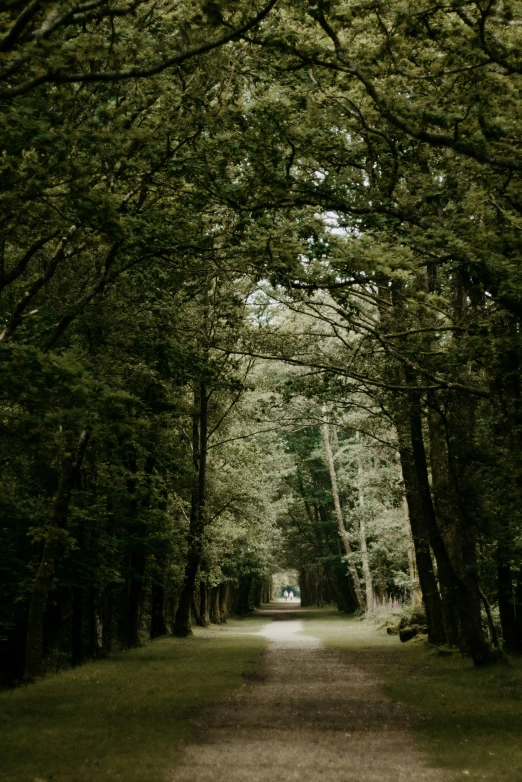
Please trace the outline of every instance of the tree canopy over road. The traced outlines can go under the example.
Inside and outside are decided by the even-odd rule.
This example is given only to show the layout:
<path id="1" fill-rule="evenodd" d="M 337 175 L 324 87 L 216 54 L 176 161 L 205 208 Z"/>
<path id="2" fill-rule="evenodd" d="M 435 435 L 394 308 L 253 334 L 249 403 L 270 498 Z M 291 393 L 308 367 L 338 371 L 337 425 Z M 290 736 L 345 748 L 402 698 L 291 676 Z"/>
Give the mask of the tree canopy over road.
<path id="1" fill-rule="evenodd" d="M 385 603 L 424 602 L 429 640 L 458 648 L 479 666 L 522 651 L 522 318 L 521 5 L 507 0 L 428 2 L 424 0 L 228 0 L 104 0 L 74 1 L 4 0 L 0 7 L 0 506 L 2 594 L 0 652 L 3 684 L 33 680 L 46 670 L 142 644 L 147 636 L 190 635 L 192 625 L 221 621 L 269 598 L 269 577 L 278 567 L 299 570 L 303 604 L 333 603 L 347 613 L 378 610 Z"/>

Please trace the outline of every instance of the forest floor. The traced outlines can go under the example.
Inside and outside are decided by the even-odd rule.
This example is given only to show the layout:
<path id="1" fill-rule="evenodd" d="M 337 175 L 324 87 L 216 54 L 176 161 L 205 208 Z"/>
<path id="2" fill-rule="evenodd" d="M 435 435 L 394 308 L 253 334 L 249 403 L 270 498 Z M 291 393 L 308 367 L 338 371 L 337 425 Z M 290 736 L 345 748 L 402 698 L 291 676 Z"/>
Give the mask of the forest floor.
<path id="1" fill-rule="evenodd" d="M 307 610 L 291 604 L 278 604 L 250 618 L 198 631 L 189 639 L 163 638 L 144 647 L 45 678 L 36 684 L 0 694 L 0 778 L 9 782 L 110 782 L 206 782 L 220 777 L 231 782 L 377 782 L 450 782 L 467 778 L 492 782 L 522 782 L 522 665 L 517 661 L 478 670 L 460 655 L 440 656 L 425 643 L 403 643 L 367 622 L 348 618 L 330 609 Z"/>

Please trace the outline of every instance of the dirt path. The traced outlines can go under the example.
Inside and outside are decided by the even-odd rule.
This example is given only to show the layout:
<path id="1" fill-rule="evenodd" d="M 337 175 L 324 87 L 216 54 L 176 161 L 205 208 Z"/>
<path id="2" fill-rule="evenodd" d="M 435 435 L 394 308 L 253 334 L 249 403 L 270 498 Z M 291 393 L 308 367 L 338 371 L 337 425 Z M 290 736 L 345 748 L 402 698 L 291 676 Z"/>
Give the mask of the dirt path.
<path id="1" fill-rule="evenodd" d="M 265 613 L 276 619 L 261 631 L 271 642 L 261 661 L 257 676 L 230 699 L 198 714 L 194 721 L 198 727 L 197 741 L 186 749 L 182 764 L 168 778 L 170 782 L 288 782 L 292 780 L 307 782 L 446 782 L 452 777 L 439 770 L 427 768 L 409 733 L 409 721 L 415 717 L 407 708 L 386 699 L 373 677 L 365 670 L 350 664 L 349 656 L 325 648 L 317 638 L 301 634 L 304 624 L 288 609 Z"/>

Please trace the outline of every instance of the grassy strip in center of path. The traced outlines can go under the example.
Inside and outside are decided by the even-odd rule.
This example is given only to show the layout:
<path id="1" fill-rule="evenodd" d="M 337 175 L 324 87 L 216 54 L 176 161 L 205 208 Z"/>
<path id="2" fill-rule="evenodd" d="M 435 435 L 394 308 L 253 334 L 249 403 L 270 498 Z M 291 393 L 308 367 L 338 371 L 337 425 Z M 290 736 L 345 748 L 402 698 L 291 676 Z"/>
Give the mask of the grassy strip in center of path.
<path id="1" fill-rule="evenodd" d="M 419 716 L 407 723 L 415 733 L 428 765 L 456 772 L 454 779 L 475 779 L 490 782 L 522 782 L 522 660 L 510 659 L 508 663 L 476 669 L 470 661 L 458 654 L 441 656 L 424 642 L 400 643 L 398 636 L 390 636 L 367 621 L 347 618 L 334 611 L 327 613 L 317 612 L 317 618 L 305 619 L 304 632 L 320 638 L 327 646 L 348 652 L 350 662 L 374 674 L 391 700 L 412 705 Z"/>
<path id="2" fill-rule="evenodd" d="M 7 782 L 95 782 L 118 779 L 128 782 L 154 782 L 165 779 L 165 772 L 178 760 L 182 743 L 191 737 L 190 713 L 196 708 L 207 705 L 239 687 L 245 678 L 255 670 L 257 659 L 267 643 L 263 637 L 255 634 L 267 620 L 258 617 L 242 620 L 230 620 L 228 624 L 195 631 L 194 636 L 186 639 L 162 638 L 142 648 L 115 655 L 106 660 L 88 663 L 78 668 L 48 677 L 33 685 L 0 693 L 0 743 L 2 747 L 1 778 Z"/>

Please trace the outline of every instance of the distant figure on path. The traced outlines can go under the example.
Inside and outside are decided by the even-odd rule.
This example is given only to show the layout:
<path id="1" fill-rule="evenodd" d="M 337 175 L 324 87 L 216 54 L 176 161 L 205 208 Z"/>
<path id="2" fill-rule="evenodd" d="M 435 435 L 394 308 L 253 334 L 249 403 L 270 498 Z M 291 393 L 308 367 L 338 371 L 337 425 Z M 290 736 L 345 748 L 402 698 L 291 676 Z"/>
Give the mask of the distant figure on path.
<path id="1" fill-rule="evenodd" d="M 290 590 L 289 595 L 290 601 L 293 601 L 294 594 L 292 590 Z"/>
<path id="2" fill-rule="evenodd" d="M 287 590 L 285 590 L 284 595 L 285 601 L 289 600 L 288 599 L 289 594 Z"/>

